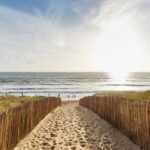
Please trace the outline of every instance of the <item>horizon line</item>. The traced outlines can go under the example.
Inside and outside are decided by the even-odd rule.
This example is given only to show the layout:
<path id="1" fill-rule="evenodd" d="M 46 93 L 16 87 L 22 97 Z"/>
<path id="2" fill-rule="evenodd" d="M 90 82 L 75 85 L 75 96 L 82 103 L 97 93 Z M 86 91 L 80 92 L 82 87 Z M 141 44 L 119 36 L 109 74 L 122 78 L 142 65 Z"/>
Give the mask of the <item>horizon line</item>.
<path id="1" fill-rule="evenodd" d="M 108 73 L 113 71 L 0 71 L 0 73 Z M 128 71 L 130 72 L 126 72 L 129 73 L 150 73 L 150 71 Z"/>

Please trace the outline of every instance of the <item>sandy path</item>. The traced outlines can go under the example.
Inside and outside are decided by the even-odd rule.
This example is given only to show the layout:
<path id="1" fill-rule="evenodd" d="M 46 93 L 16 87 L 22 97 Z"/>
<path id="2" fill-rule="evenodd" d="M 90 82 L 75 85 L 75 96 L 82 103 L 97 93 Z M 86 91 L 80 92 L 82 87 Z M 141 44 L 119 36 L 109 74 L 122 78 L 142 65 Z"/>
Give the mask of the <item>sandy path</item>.
<path id="1" fill-rule="evenodd" d="M 106 122 L 102 120 L 96 115 L 90 111 L 86 109 L 79 106 L 77 102 L 73 103 L 70 103 L 62 105 L 62 107 L 57 108 L 54 112 L 50 113 L 38 124 L 34 130 L 15 147 L 14 150 L 54 150 L 52 149 L 59 150 L 76 150 L 74 149 L 81 150 L 135 150 L 139 150 L 139 148 L 129 141 L 129 139 L 124 136 L 110 125 Z"/>

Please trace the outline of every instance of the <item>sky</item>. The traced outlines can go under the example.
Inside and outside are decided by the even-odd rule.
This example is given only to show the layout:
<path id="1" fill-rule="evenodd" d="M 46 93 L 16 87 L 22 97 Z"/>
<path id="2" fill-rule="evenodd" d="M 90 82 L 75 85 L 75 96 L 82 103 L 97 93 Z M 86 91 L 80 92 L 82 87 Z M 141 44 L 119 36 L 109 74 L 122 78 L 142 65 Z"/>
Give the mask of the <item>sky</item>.
<path id="1" fill-rule="evenodd" d="M 150 71 L 150 0 L 70 0 L 0 0 L 0 71 L 42 71 L 50 72 L 69 71 L 69 72 L 76 71 L 101 71 L 118 72 L 141 71 Z"/>

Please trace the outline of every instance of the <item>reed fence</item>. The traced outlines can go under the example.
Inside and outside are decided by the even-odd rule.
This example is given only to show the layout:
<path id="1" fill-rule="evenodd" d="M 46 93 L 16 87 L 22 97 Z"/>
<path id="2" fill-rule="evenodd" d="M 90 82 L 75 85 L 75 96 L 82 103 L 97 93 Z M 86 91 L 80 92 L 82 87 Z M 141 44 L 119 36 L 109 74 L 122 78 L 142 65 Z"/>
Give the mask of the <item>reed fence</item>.
<path id="1" fill-rule="evenodd" d="M 79 103 L 81 104 L 79 105 L 87 108 L 91 110 L 95 113 L 97 114 L 103 119 L 109 122 L 132 140 L 135 144 L 139 145 L 142 149 L 146 150 L 150 150 L 150 101 L 142 100 L 129 100 L 122 98 L 118 97 L 114 97 L 108 96 L 110 97 L 104 96 L 99 97 L 93 96 L 89 97 L 86 97 L 81 99 Z"/>
<path id="2" fill-rule="evenodd" d="M 47 98 L 43 98 L 40 100 L 35 101 L 27 103 L 24 104 L 15 108 L 7 110 L 7 111 L 0 113 L 0 150 L 10 150 L 24 137 L 38 124 L 40 120 L 41 120 L 51 111 L 58 106 L 62 105 L 61 104 L 61 100 L 58 98 L 51 97 Z"/>

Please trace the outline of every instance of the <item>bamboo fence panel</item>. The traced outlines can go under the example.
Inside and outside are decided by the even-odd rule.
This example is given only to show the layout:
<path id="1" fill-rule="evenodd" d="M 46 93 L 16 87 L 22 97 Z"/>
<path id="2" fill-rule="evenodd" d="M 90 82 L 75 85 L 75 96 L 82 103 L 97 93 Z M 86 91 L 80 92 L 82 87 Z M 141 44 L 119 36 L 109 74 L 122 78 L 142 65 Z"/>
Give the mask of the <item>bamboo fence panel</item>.
<path id="1" fill-rule="evenodd" d="M 31 131 L 48 113 L 58 106 L 62 105 L 61 104 L 61 100 L 58 98 L 52 97 L 48 97 L 50 98 L 43 98 L 40 100 L 35 101 L 27 103 L 24 104 L 9 110 L 0 113 L 0 150 L 9 150 L 13 148 L 17 143 Z"/>
<path id="2" fill-rule="evenodd" d="M 104 96 L 97 97 L 95 96 L 90 96 L 92 97 L 87 97 L 80 99 L 79 105 L 85 107 L 89 109 L 100 116 L 103 119 L 109 122 L 132 140 L 135 144 L 139 145 L 142 149 L 146 150 L 150 150 L 150 101 L 140 100 L 128 100 L 120 97 Z"/>

